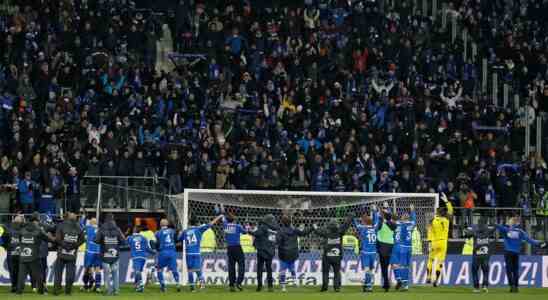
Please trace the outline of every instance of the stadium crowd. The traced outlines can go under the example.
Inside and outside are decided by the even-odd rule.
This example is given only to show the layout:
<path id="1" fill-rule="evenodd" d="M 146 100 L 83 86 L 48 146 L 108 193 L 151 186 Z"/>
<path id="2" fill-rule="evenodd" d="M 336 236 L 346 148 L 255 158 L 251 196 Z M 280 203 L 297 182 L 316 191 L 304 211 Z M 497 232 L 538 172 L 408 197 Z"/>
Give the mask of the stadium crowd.
<path id="1" fill-rule="evenodd" d="M 186 187 L 252 189 L 282 189 L 322 191 L 445 192 L 456 207 L 501 207 L 542 208 L 537 213 L 548 217 L 547 167 L 543 157 L 524 153 L 525 120 L 515 110 L 496 107 L 480 90 L 480 59 L 464 59 L 461 43 L 452 43 L 448 28 L 412 9 L 414 1 L 359 0 L 249 1 L 182 0 L 163 19 L 137 9 L 130 1 L 89 0 L 43 1 L 19 0 L 17 8 L 6 9 L 0 19 L 0 180 L 5 189 L 17 187 L 17 196 L 0 204 L 4 208 L 29 212 L 51 210 L 56 200 L 65 192 L 72 210 L 79 211 L 80 179 L 86 175 L 119 176 L 159 176 L 168 178 L 170 192 L 179 193 Z M 547 18 L 548 2 L 540 0 L 505 1 L 447 0 L 450 15 L 455 13 L 478 45 L 478 57 L 488 57 L 490 64 L 500 64 L 503 81 L 511 83 L 538 115 L 548 106 Z M 156 51 L 170 30 L 176 52 L 187 55 L 173 55 L 176 69 L 158 69 Z"/>

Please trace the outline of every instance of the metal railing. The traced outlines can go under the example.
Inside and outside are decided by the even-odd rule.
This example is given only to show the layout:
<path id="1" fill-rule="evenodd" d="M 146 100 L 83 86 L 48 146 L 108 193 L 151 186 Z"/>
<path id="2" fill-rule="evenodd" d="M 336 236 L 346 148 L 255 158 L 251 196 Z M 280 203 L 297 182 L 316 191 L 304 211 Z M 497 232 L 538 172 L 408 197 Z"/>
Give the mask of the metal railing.
<path id="1" fill-rule="evenodd" d="M 102 212 L 164 212 L 168 205 L 167 197 L 168 193 L 168 184 L 166 179 L 162 177 L 135 177 L 113 176 L 85 176 L 81 190 L 81 200 L 82 206 L 89 212 L 96 212 L 97 216 Z"/>
<path id="2" fill-rule="evenodd" d="M 544 215 L 544 210 L 538 209 L 529 209 L 506 207 L 479 207 L 471 209 L 460 207 L 456 207 L 454 213 L 452 221 L 452 226 L 450 236 L 453 239 L 463 239 L 466 227 L 474 224 L 478 224 L 480 218 L 484 218 L 490 224 L 505 224 L 510 217 L 519 217 L 523 228 L 532 238 L 544 240 L 548 239 L 548 215 Z"/>

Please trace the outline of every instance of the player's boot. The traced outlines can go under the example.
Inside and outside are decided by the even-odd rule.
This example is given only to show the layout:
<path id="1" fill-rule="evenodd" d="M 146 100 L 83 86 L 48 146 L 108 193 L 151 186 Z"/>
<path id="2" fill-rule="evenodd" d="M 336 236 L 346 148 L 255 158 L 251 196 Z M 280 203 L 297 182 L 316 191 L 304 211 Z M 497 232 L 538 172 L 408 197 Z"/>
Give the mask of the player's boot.
<path id="1" fill-rule="evenodd" d="M 144 291 L 144 285 L 140 285 L 136 288 L 136 292 L 141 293 L 145 292 Z"/>
<path id="2" fill-rule="evenodd" d="M 236 292 L 236 288 L 232 286 L 231 288 L 230 286 L 230 292 Z"/>
<path id="3" fill-rule="evenodd" d="M 286 286 L 287 285 L 283 284 L 281 286 L 281 290 L 282 292 L 286 292 L 287 291 Z"/>
<path id="4" fill-rule="evenodd" d="M 167 292 L 166 291 L 166 286 L 163 284 L 161 284 L 160 287 L 160 291 L 163 293 Z"/>
<path id="5" fill-rule="evenodd" d="M 481 292 L 480 289 L 476 288 L 474 288 L 473 291 L 473 293 L 480 293 Z"/>
<path id="6" fill-rule="evenodd" d="M 243 291 L 243 288 L 241 284 L 237 284 L 239 285 L 236 285 L 237 290 L 239 291 Z"/>
<path id="7" fill-rule="evenodd" d="M 203 289 L 201 290 L 205 289 L 206 285 L 205 287 L 205 282 L 203 279 L 199 281 L 199 289 Z"/>
<path id="8" fill-rule="evenodd" d="M 488 288 L 487 287 L 483 287 L 482 290 L 484 293 L 488 293 Z"/>
<path id="9" fill-rule="evenodd" d="M 402 285 L 401 281 L 398 281 L 396 286 L 395 289 L 397 292 L 402 286 Z"/>
<path id="10" fill-rule="evenodd" d="M 400 290 L 402 292 L 408 292 L 409 290 L 409 286 L 407 285 L 403 286 L 402 287 Z"/>
<path id="11" fill-rule="evenodd" d="M 176 288 L 177 292 L 181 292 L 181 286 L 178 284 L 177 283 Z"/>
<path id="12" fill-rule="evenodd" d="M 366 290 L 366 292 L 370 293 L 373 292 L 373 288 L 372 287 L 368 287 Z"/>
<path id="13" fill-rule="evenodd" d="M 363 293 L 367 292 L 367 286 L 363 285 L 362 288 L 362 292 L 365 292 Z"/>
<path id="14" fill-rule="evenodd" d="M 196 290 L 194 286 L 195 285 L 191 285 L 190 287 L 190 291 L 192 292 L 196 292 Z"/>
<path id="15" fill-rule="evenodd" d="M 322 287 L 320 291 L 321 292 L 327 292 L 328 290 L 328 288 L 326 287 Z"/>
<path id="16" fill-rule="evenodd" d="M 256 290 L 256 292 L 261 292 L 262 290 L 262 286 L 258 286 Z"/>

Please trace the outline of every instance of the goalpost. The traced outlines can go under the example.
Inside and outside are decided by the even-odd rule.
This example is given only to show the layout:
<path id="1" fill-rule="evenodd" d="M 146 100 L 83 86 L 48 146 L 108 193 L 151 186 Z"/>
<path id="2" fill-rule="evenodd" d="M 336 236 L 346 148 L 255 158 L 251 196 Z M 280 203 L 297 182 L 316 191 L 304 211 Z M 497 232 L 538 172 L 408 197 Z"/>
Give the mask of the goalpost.
<path id="1" fill-rule="evenodd" d="M 290 216 L 295 227 L 310 227 L 315 224 L 321 226 L 334 219 L 341 221 L 350 216 L 358 217 L 371 211 L 371 207 L 375 205 L 380 208 L 386 206 L 397 214 L 409 212 L 410 204 L 414 205 L 417 217 L 417 228 L 421 237 L 425 240 L 427 225 L 432 219 L 439 204 L 438 194 L 430 193 L 403 194 L 399 193 L 361 193 L 278 191 L 238 190 L 186 189 L 183 194 L 170 196 L 177 215 L 177 221 L 180 228 L 185 229 L 189 226 L 189 221 L 191 217 L 202 224 L 208 223 L 219 214 L 219 207 L 236 215 L 236 221 L 242 225 L 255 224 L 266 214 L 273 214 L 278 220 L 281 215 L 285 214 Z M 207 285 L 224 285 L 227 276 L 224 234 L 222 230 L 222 224 L 218 224 L 211 229 L 210 236 L 214 236 L 214 246 L 203 250 L 203 270 Z M 298 273 L 303 273 L 301 280 L 303 284 L 319 284 L 320 273 L 319 266 L 320 251 L 319 239 L 315 234 L 299 239 L 299 244 L 301 255 L 297 267 Z M 246 264 L 246 284 L 255 284 L 255 263 L 253 254 L 249 252 Z M 346 264 L 343 269 L 349 271 L 359 269 L 357 256 L 349 254 L 345 259 Z M 343 284 L 353 284 L 347 276 L 343 276 Z M 279 266 L 276 260 L 273 268 L 275 273 Z M 186 269 L 184 259 L 182 259 L 184 271 Z"/>

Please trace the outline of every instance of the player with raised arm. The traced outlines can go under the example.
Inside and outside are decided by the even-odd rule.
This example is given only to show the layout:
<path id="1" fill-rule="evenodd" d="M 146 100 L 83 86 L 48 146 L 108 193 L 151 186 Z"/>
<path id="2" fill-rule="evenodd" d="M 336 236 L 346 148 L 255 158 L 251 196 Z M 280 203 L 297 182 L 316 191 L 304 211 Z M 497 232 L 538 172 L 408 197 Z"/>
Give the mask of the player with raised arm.
<path id="1" fill-rule="evenodd" d="M 374 204 L 372 207 L 372 212 L 371 216 L 364 214 L 361 218 L 361 222 L 355 219 L 353 220 L 353 224 L 356 229 L 359 236 L 360 244 L 360 260 L 364 274 L 363 283 L 363 292 L 372 292 L 372 288 L 374 276 L 373 272 L 375 268 L 375 264 L 377 259 L 377 232 L 380 227 L 380 216 L 377 208 Z"/>
<path id="2" fill-rule="evenodd" d="M 166 266 L 171 272 L 176 283 L 177 291 L 180 291 L 180 275 L 177 268 L 176 236 L 176 233 L 174 229 L 168 227 L 169 223 L 167 219 L 161 219 L 160 224 L 161 229 L 157 231 L 155 235 L 157 242 L 156 246 L 158 251 L 157 264 L 157 275 L 161 291 L 165 293 L 166 288 L 163 271 Z"/>
<path id="3" fill-rule="evenodd" d="M 197 219 L 193 218 L 190 219 L 190 223 L 191 227 L 183 231 L 179 237 L 179 241 L 183 242 L 185 247 L 185 255 L 188 274 L 188 281 L 192 292 L 195 292 L 195 286 L 194 273 L 196 274 L 200 287 L 201 288 L 205 288 L 205 283 L 201 269 L 202 264 L 200 247 L 203 233 L 216 224 L 222 219 L 222 216 L 218 216 L 209 223 L 200 226 Z"/>
<path id="4" fill-rule="evenodd" d="M 298 238 L 310 234 L 313 230 L 313 228 L 305 229 L 299 229 L 292 226 L 290 217 L 284 214 L 281 219 L 281 225 L 277 235 L 278 254 L 280 261 L 280 270 L 279 272 L 280 284 L 284 293 L 286 290 L 286 272 L 289 271 L 291 276 L 289 282 L 296 284 L 296 274 L 295 263 L 299 256 L 299 245 Z"/>
<path id="5" fill-rule="evenodd" d="M 98 229 L 97 220 L 96 218 L 91 218 L 85 226 L 83 227 L 86 241 L 86 250 L 84 258 L 84 267 L 85 269 L 83 279 L 84 285 L 82 290 L 89 291 L 92 289 L 96 292 L 101 292 L 102 269 L 101 252 L 100 246 L 95 241 Z"/>
<path id="6" fill-rule="evenodd" d="M 390 262 L 397 282 L 396 290 L 408 291 L 409 287 L 409 282 L 410 266 L 412 254 L 412 235 L 413 231 L 416 226 L 416 213 L 413 205 L 410 205 L 410 214 L 405 213 L 401 215 L 400 219 L 395 221 L 396 225 L 396 228 L 394 236 L 394 246 Z"/>
<path id="7" fill-rule="evenodd" d="M 439 283 L 440 278 L 446 257 L 450 223 L 453 213 L 453 206 L 444 193 L 441 193 L 441 199 L 446 207 L 440 207 L 437 209 L 437 213 L 431 222 L 428 227 L 428 237 L 427 239 L 430 244 L 430 249 L 427 266 L 427 283 L 431 283 L 433 280 L 433 286 L 436 287 Z M 435 278 L 432 279 L 432 274 L 435 274 Z"/>
<path id="8" fill-rule="evenodd" d="M 509 225 L 502 225 L 498 224 L 495 226 L 504 239 L 505 262 L 507 275 L 511 293 L 518 293 L 519 291 L 518 287 L 519 277 L 519 257 L 521 250 L 521 246 L 524 241 L 532 245 L 541 247 L 542 248 L 546 248 L 546 242 L 541 242 L 530 238 L 528 234 L 520 227 L 520 221 L 519 217 L 512 217 L 509 221 Z"/>
<path id="9" fill-rule="evenodd" d="M 230 291 L 235 292 L 237 288 L 239 291 L 243 291 L 242 285 L 245 273 L 245 256 L 241 246 L 240 238 L 242 234 L 246 234 L 247 230 L 241 225 L 235 222 L 235 216 L 231 213 L 226 213 L 222 219 L 223 221 L 223 227 L 225 235 L 225 240 L 227 245 L 228 267 L 229 283 Z M 236 278 L 236 265 L 238 265 L 238 274 Z"/>
<path id="10" fill-rule="evenodd" d="M 146 261 L 148 256 L 155 253 L 152 249 L 148 240 L 141 234 L 142 228 L 139 226 L 135 226 L 133 229 L 133 234 L 127 238 L 127 244 L 129 245 L 132 262 L 135 281 L 135 292 L 144 292 L 144 284 L 142 275 Z"/>

